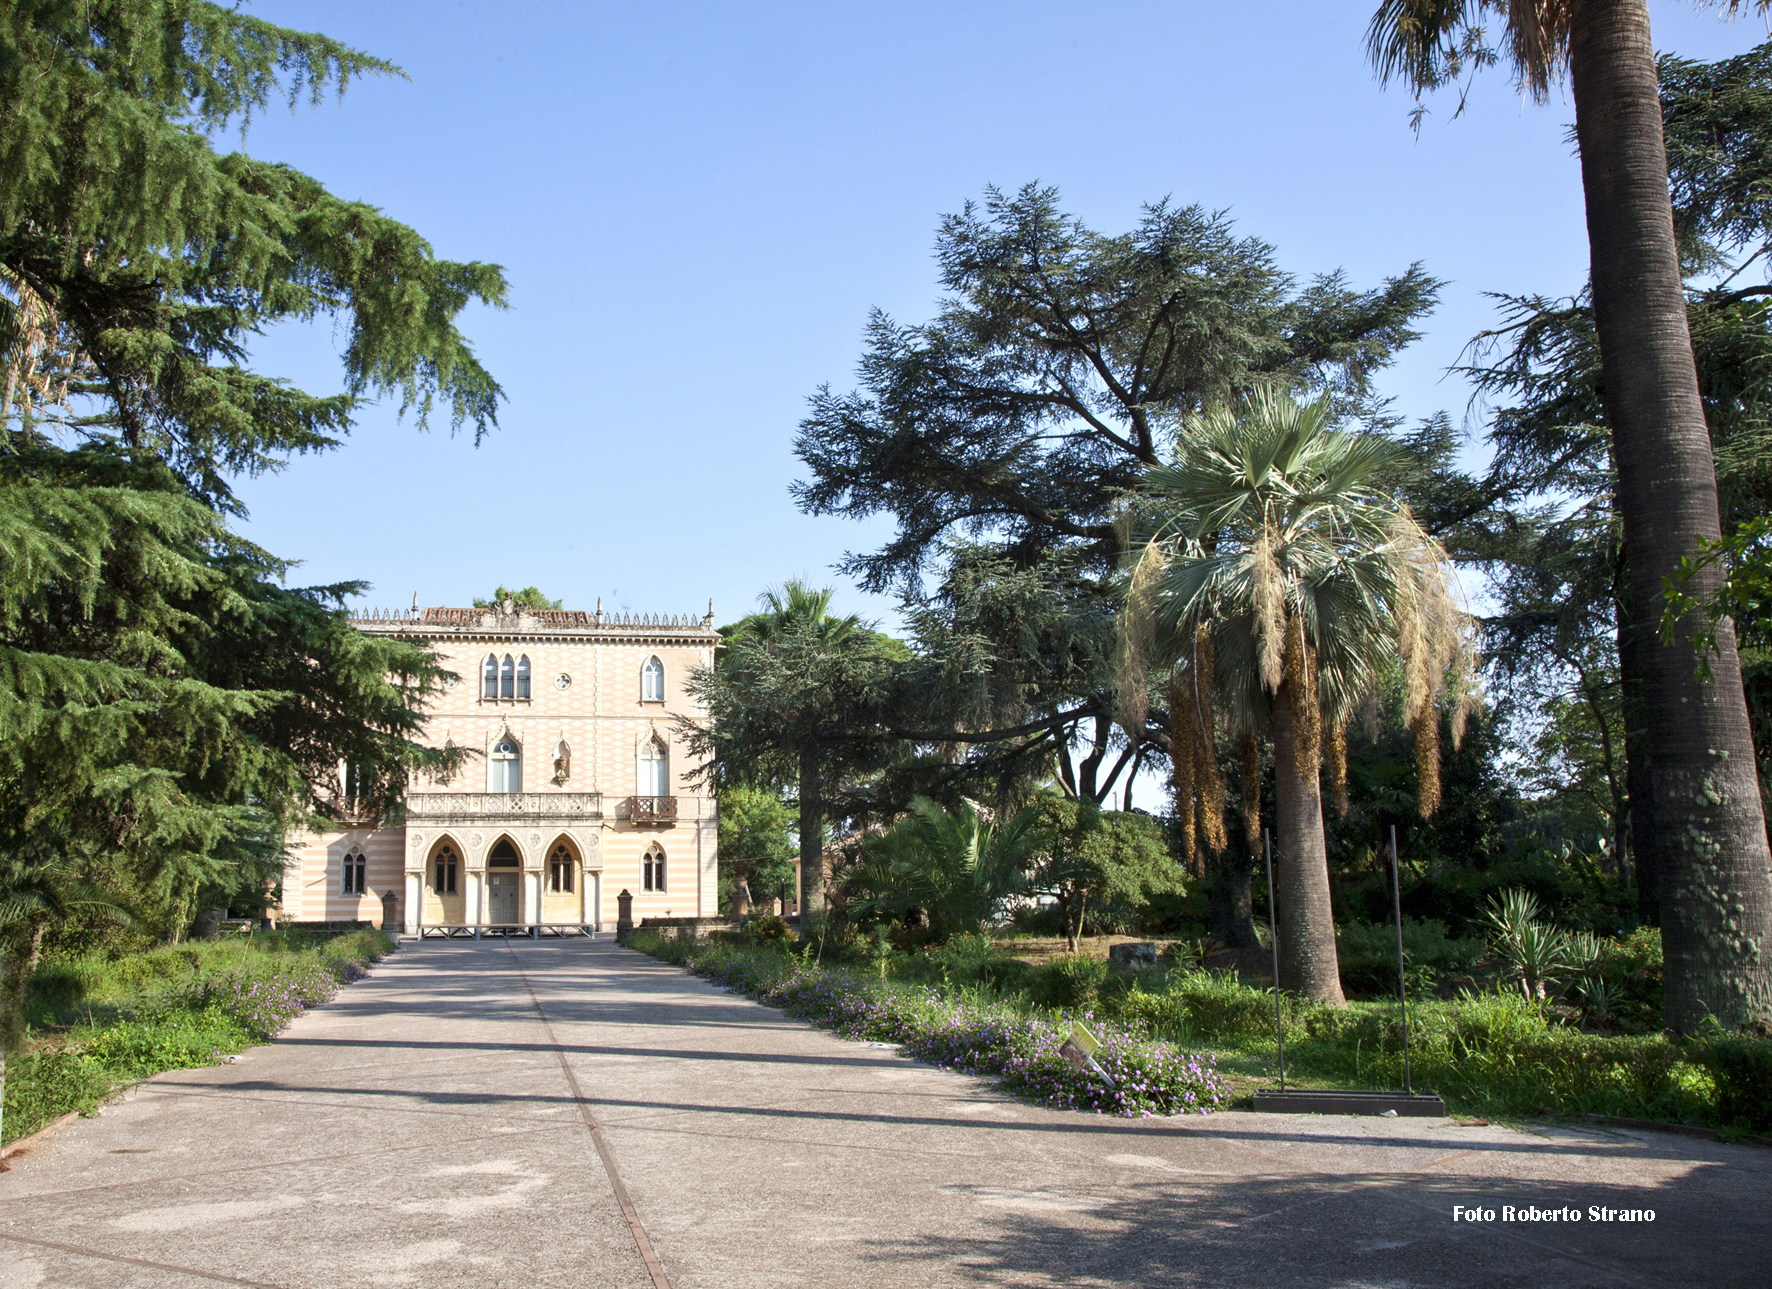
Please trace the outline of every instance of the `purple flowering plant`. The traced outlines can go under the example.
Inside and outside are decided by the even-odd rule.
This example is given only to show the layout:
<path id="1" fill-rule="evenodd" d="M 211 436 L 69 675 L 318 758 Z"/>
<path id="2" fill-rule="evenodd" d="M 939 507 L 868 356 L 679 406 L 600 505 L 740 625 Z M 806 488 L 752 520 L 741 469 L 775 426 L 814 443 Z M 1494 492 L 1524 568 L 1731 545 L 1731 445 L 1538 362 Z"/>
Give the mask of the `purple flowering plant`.
<path id="1" fill-rule="evenodd" d="M 1142 1031 L 1062 1010 L 1029 1009 L 980 998 L 975 991 L 876 980 L 772 951 L 700 943 L 673 953 L 660 943 L 660 953 L 715 984 L 851 1038 L 897 1043 L 908 1056 L 944 1068 L 993 1079 L 1009 1091 L 1048 1106 L 1132 1118 L 1208 1112 L 1228 1105 L 1232 1094 L 1212 1055 L 1185 1051 L 1172 1043 L 1146 1037 Z M 1094 1058 L 1113 1080 L 1073 1067 L 1058 1050 L 1081 1018 L 1103 1042 Z"/>

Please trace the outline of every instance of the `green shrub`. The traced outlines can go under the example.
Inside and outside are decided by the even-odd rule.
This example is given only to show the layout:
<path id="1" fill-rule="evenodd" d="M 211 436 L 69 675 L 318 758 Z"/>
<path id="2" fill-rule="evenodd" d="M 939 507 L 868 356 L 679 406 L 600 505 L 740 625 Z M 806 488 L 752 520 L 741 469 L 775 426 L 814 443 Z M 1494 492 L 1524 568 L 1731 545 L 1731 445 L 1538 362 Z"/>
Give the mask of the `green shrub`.
<path id="1" fill-rule="evenodd" d="M 202 1067 L 276 1034 L 305 1008 L 332 997 L 340 985 L 359 978 L 395 945 L 391 937 L 377 930 L 321 939 L 287 934 L 240 936 L 167 948 L 114 960 L 99 952 L 53 958 L 43 963 L 29 984 L 26 1014 L 30 1025 L 75 1025 L 56 1045 L 16 1056 L 8 1063 L 3 1128 L 5 1140 L 17 1138 L 70 1111 L 89 1112 L 120 1083 L 145 1078 L 164 1069 Z"/>
<path id="2" fill-rule="evenodd" d="M 66 1113 L 91 1113 L 113 1089 L 113 1079 L 100 1065 L 64 1048 L 27 1053 L 7 1059 L 3 1114 L 4 1141 L 9 1142 L 35 1132 Z"/>
<path id="3" fill-rule="evenodd" d="M 1352 923 L 1336 928 L 1337 948 L 1342 985 L 1351 993 L 1363 995 L 1395 995 L 1397 987 L 1397 934 L 1394 924 Z M 1433 973 L 1433 978 L 1469 973 L 1484 954 L 1486 946 L 1481 940 L 1450 937 L 1445 923 L 1437 919 L 1419 919 L 1403 918 L 1404 959 L 1413 982 L 1424 982 L 1423 970 Z"/>
<path id="4" fill-rule="evenodd" d="M 1035 1002 L 1047 1006 L 1069 1009 L 1085 1009 L 1095 1004 L 1108 977 L 1109 968 L 1105 960 L 1082 954 L 1069 954 L 1056 957 L 1041 965 L 1028 977 L 1028 991 Z"/>
<path id="5" fill-rule="evenodd" d="M 1717 1114 L 1722 1123 L 1762 1130 L 1772 1129 L 1772 1039 L 1726 1036 L 1707 1039 L 1692 1043 L 1687 1050 L 1688 1058 L 1709 1072 L 1716 1085 Z"/>

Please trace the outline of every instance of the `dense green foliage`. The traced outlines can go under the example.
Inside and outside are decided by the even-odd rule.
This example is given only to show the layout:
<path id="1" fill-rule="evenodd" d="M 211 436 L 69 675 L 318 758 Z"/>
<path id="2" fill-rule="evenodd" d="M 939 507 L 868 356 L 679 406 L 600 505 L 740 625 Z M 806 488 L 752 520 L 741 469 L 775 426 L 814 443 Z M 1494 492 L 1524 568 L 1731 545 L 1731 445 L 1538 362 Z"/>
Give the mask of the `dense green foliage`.
<path id="1" fill-rule="evenodd" d="M 268 1041 L 304 1009 L 330 1000 L 340 985 L 354 981 L 394 946 L 380 932 L 357 932 L 312 945 L 298 932 L 209 941 L 112 958 L 102 954 L 49 957 L 30 982 L 26 1006 L 35 1039 L 32 1049 L 8 1065 L 2 1123 L 5 1141 L 25 1136 L 65 1113 L 89 1113 L 118 1087 L 164 1070 L 211 1065 L 251 1045 Z"/>
<path id="2" fill-rule="evenodd" d="M 443 676 L 424 648 L 358 635 L 338 607 L 361 584 L 289 589 L 289 565 L 232 534 L 233 480 L 336 445 L 364 400 L 394 394 L 422 427 L 443 404 L 453 426 L 490 430 L 501 393 L 455 324 L 472 302 L 502 308 L 506 285 L 497 266 L 441 261 L 414 231 L 286 166 L 216 149 L 216 140 L 280 97 L 319 96 L 392 66 L 318 35 L 289 31 L 202 0 L 122 0 L 90 6 L 31 0 L 7 7 L 0 40 L 0 724 L 0 1040 L 17 1045 L 28 980 L 52 931 L 73 944 L 107 920 L 177 941 L 198 907 L 216 902 L 255 915 L 274 897 L 284 831 L 319 812 L 375 815 L 397 800 L 413 771 L 444 768 L 460 756 L 420 747 L 418 710 Z M 246 367 L 251 341 L 270 326 L 334 322 L 343 334 L 344 393 L 317 396 Z"/>
<path id="3" fill-rule="evenodd" d="M 903 1043 L 906 1054 L 954 1068 L 1004 1076 L 1008 1086 L 1047 1100 L 1052 1085 L 1029 1079 L 995 1054 L 1005 1032 L 1086 1012 L 1122 1054 L 1146 1044 L 1217 1055 L 1212 1067 L 1227 1074 L 1237 1095 L 1272 1079 L 1275 1068 L 1275 996 L 1228 973 L 1180 967 L 1137 974 L 1112 971 L 1097 957 L 1064 956 L 1033 968 L 978 937 L 965 937 L 944 948 L 893 954 L 882 973 L 866 962 L 815 967 L 789 948 L 670 940 L 641 932 L 633 946 L 848 1035 Z M 1772 1129 L 1772 1039 L 1712 1038 L 1679 1043 L 1657 1033 L 1603 1034 L 1565 1023 L 1556 1012 L 1504 990 L 1417 1003 L 1410 1009 L 1413 1086 L 1442 1093 L 1455 1112 L 1497 1115 L 1586 1114 L 1701 1122 L 1734 1132 Z M 1338 1010 L 1287 996 L 1282 999 L 1289 1081 L 1305 1086 L 1401 1087 L 1401 1021 L 1394 1003 L 1360 1003 Z M 1048 1059 L 1043 1072 L 1062 1079 L 1064 1069 Z"/>

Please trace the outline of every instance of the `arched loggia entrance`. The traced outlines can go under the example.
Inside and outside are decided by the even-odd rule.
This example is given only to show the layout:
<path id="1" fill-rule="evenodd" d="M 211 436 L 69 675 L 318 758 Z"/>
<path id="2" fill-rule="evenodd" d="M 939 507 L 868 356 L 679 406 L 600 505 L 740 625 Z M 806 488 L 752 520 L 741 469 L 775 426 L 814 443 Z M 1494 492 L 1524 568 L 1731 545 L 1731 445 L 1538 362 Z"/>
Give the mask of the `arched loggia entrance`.
<path id="1" fill-rule="evenodd" d="M 500 837 L 489 852 L 486 864 L 487 899 L 485 923 L 492 926 L 514 926 L 522 923 L 523 906 L 522 891 L 523 878 L 520 854 L 509 837 Z"/>

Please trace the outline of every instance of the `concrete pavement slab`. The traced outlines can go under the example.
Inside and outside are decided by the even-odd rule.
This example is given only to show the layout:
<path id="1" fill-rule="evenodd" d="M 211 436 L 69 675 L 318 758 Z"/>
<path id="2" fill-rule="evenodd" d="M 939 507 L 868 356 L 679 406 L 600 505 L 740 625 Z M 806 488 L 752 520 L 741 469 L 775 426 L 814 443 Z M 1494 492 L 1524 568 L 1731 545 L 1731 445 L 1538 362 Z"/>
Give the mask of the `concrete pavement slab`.
<path id="1" fill-rule="evenodd" d="M 1763 1285 L 1772 1281 L 1772 1152 L 1653 1134 L 1459 1127 L 1446 1120 L 1310 1118 L 1232 1113 L 1167 1121 L 1118 1121 L 1018 1103 L 980 1082 L 810 1028 L 607 941 L 497 944 L 456 941 L 413 945 L 234 1065 L 164 1074 L 19 1159 L 0 1180 L 0 1289 L 18 1286 L 372 1285 L 853 1286 L 1004 1285 Z M 1580 1210 L 1582 1222 L 1503 1222 L 1506 1207 Z M 1653 1223 L 1591 1222 L 1587 1208 L 1654 1209 Z M 1497 1210 L 1494 1222 L 1453 1221 L 1454 1205 Z"/>

